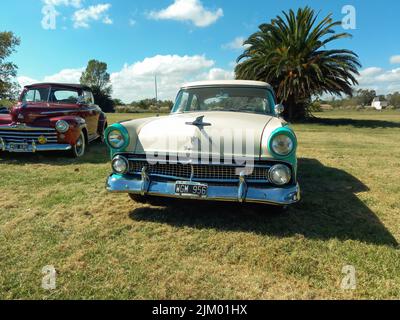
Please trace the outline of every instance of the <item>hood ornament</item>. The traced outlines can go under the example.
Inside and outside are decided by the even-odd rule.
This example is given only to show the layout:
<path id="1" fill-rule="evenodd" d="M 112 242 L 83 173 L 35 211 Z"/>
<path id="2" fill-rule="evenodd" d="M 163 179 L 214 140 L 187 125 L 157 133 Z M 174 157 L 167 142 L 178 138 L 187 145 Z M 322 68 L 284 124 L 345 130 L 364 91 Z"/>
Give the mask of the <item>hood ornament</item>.
<path id="1" fill-rule="evenodd" d="M 203 122 L 205 116 L 201 116 L 197 118 L 196 119 L 196 120 L 192 122 L 186 122 L 186 125 L 190 125 L 195 126 L 200 128 L 198 129 L 202 129 L 207 126 L 211 126 L 212 125 L 211 123 L 207 123 Z"/>

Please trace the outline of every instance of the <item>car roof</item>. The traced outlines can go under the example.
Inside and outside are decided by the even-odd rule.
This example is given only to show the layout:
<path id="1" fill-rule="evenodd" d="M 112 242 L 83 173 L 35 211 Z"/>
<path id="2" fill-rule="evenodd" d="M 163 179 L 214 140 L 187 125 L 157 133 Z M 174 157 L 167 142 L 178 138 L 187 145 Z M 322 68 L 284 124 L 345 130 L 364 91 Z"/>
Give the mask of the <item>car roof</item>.
<path id="1" fill-rule="evenodd" d="M 61 87 L 77 89 L 84 90 L 91 90 L 91 88 L 85 85 L 77 84 L 59 83 L 53 83 L 48 82 L 44 83 L 39 83 L 28 85 L 25 86 L 25 88 L 42 87 L 48 87 L 46 86 L 53 87 Z"/>
<path id="2" fill-rule="evenodd" d="M 193 82 L 185 84 L 180 88 L 182 89 L 200 87 L 218 87 L 222 86 L 227 87 L 256 87 L 272 89 L 271 85 L 265 82 L 258 81 L 242 80 L 220 80 L 216 81 L 205 81 Z"/>

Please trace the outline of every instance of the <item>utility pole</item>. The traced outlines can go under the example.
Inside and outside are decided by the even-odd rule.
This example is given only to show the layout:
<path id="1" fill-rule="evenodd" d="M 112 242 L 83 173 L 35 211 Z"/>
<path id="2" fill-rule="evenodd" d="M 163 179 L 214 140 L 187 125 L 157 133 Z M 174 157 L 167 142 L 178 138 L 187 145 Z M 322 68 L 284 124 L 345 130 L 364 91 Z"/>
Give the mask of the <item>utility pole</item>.
<path id="1" fill-rule="evenodd" d="M 157 80 L 157 76 L 155 73 L 155 90 L 156 104 L 158 101 L 158 87 Z"/>

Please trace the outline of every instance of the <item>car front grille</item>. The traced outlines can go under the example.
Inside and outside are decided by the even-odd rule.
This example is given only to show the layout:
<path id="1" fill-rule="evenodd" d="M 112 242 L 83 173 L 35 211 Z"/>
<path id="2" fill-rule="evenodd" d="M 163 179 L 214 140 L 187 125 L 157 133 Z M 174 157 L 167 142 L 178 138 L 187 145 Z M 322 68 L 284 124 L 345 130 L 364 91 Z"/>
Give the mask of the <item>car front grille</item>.
<path id="1" fill-rule="evenodd" d="M 267 174 L 268 171 L 271 167 L 271 165 L 266 163 L 256 163 L 251 171 L 247 168 L 234 165 L 215 164 L 197 164 L 164 163 L 151 164 L 146 161 L 146 160 L 129 158 L 130 168 L 130 174 L 139 175 L 144 167 L 146 167 L 147 173 L 151 176 L 155 176 L 170 179 L 191 179 L 195 181 L 238 182 L 239 178 L 240 172 L 245 172 L 247 181 L 251 182 L 268 183 Z"/>
<path id="2" fill-rule="evenodd" d="M 19 129 L 11 128 L 0 128 L 0 137 L 4 142 L 9 143 L 32 143 L 32 141 L 38 144 L 39 142 L 39 138 L 44 137 L 46 138 L 47 143 L 57 143 L 58 139 L 56 130 L 49 128 L 44 128 L 36 129 L 31 127 L 29 128 L 23 128 Z"/>

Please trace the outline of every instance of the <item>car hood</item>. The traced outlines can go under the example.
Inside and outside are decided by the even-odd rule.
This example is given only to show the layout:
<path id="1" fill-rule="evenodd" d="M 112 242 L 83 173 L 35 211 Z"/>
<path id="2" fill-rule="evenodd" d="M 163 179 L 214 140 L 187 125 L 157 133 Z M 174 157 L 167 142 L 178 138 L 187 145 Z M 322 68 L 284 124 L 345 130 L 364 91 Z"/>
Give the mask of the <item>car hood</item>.
<path id="1" fill-rule="evenodd" d="M 48 119 L 58 116 L 62 116 L 70 114 L 76 111 L 76 105 L 72 104 L 55 104 L 43 102 L 37 103 L 28 103 L 22 104 L 20 103 L 16 106 L 12 108 L 10 114 L 12 122 L 17 123 L 24 123 L 28 125 L 33 125 L 48 122 Z"/>
<path id="2" fill-rule="evenodd" d="M 272 116 L 256 114 L 232 112 L 193 112 L 195 113 L 175 114 L 164 117 L 157 117 L 131 121 L 122 124 L 127 129 L 131 139 L 127 151 L 137 154 L 151 154 L 155 153 L 162 154 L 168 153 L 177 154 L 192 154 L 199 150 L 203 155 L 207 153 L 211 156 L 221 158 L 229 156 L 242 156 L 254 158 L 270 157 L 267 146 L 268 138 L 274 130 L 284 125 L 283 120 Z"/>

